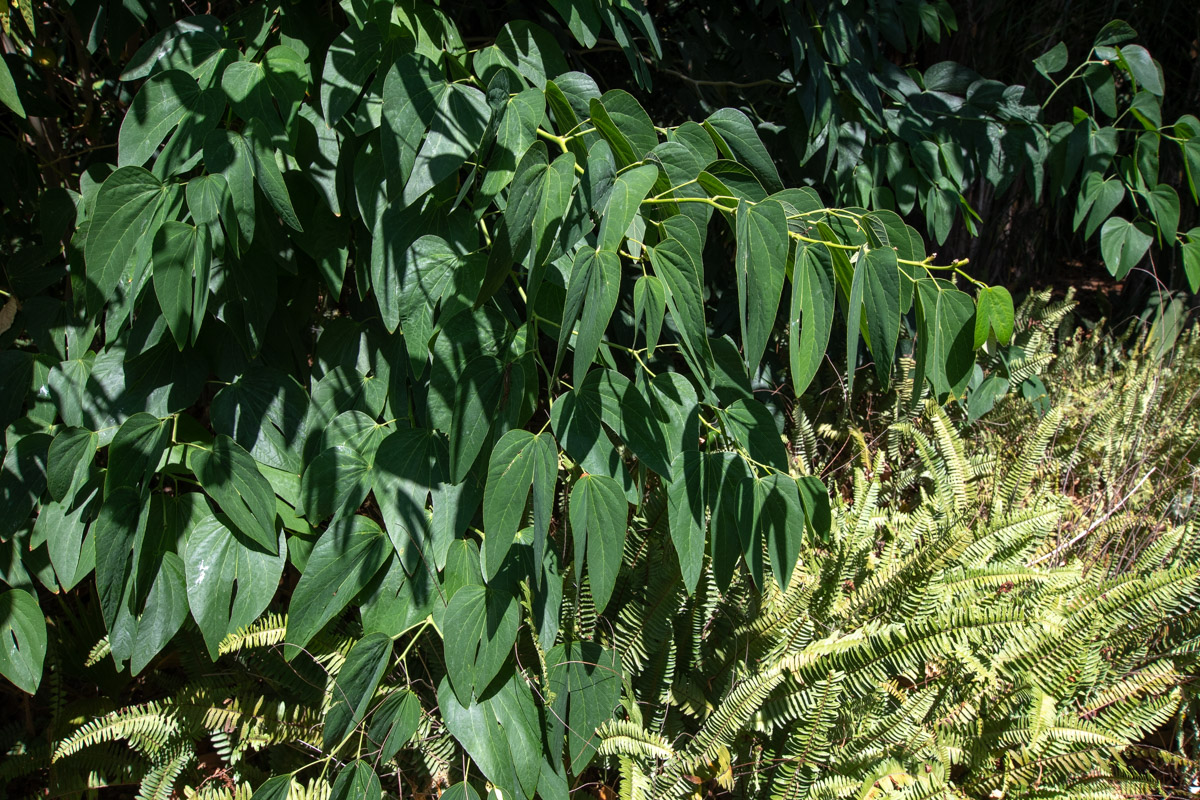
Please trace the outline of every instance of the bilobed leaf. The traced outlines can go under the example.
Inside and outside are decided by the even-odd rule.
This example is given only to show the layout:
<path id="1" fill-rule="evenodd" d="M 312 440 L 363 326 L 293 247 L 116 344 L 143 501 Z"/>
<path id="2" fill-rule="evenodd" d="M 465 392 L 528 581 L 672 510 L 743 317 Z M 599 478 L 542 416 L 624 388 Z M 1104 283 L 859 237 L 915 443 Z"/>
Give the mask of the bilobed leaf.
<path id="1" fill-rule="evenodd" d="M 52 498 L 57 501 L 64 501 L 86 477 L 96 452 L 98 439 L 94 432 L 81 428 L 72 428 L 68 427 L 58 433 L 49 447 L 46 466 L 46 478 L 47 488 Z"/>
<path id="2" fill-rule="evenodd" d="M 616 253 L 642 203 L 657 180 L 659 173 L 656 165 L 646 164 L 619 174 L 614 182 L 606 204 L 602 213 L 596 249 Z"/>
<path id="3" fill-rule="evenodd" d="M 441 682 L 437 691 L 438 707 L 448 731 L 463 747 L 484 776 L 503 791 L 505 797 L 532 799 L 535 795 L 543 755 L 542 730 L 537 707 L 528 686 L 519 672 L 514 671 L 506 683 L 485 699 L 465 705 L 461 704 L 447 679 Z"/>
<path id="4" fill-rule="evenodd" d="M 1146 230 L 1148 226 L 1144 223 L 1133 223 L 1117 215 L 1108 219 L 1101 228 L 1101 254 L 1110 273 L 1118 280 L 1122 279 L 1141 261 L 1153 240 L 1152 235 Z"/>
<path id="5" fill-rule="evenodd" d="M 711 114 L 703 125 L 713 137 L 723 157 L 733 159 L 749 167 L 768 192 L 776 192 L 784 187 L 774 163 L 757 133 L 752 122 L 742 112 L 732 108 L 725 108 Z"/>
<path id="6" fill-rule="evenodd" d="M 211 658 L 215 661 L 218 656 L 220 643 L 228 635 L 253 622 L 266 608 L 276 591 L 287 557 L 283 543 L 284 535 L 281 531 L 275 547 L 268 553 L 247 537 L 232 528 L 226 517 L 209 514 L 195 524 L 188 533 L 182 552 L 189 607 L 202 635 Z"/>
<path id="7" fill-rule="evenodd" d="M 332 704 L 327 714 L 322 732 L 322 742 L 325 750 L 333 751 L 342 741 L 364 718 L 383 674 L 391 661 L 392 651 L 392 639 L 383 633 L 375 632 L 367 634 L 353 644 L 337 677 L 332 692 Z"/>
<path id="8" fill-rule="evenodd" d="M 473 465 L 490 433 L 491 420 L 500 404 L 506 367 L 498 358 L 490 355 L 480 355 L 468 362 L 457 384 L 450 432 L 450 482 L 456 484 L 463 480 Z"/>
<path id="9" fill-rule="evenodd" d="M 918 329 L 917 352 L 917 372 L 928 379 L 938 395 L 962 396 L 973 367 L 975 305 L 971 298 L 948 282 L 940 279 L 923 278 L 917 282 L 917 315 Z"/>
<path id="10" fill-rule="evenodd" d="M 0 594 L 0 673 L 25 693 L 34 694 L 40 685 L 47 645 L 47 628 L 45 619 L 35 597 L 23 589 L 12 589 Z"/>
<path id="11" fill-rule="evenodd" d="M 336 446 L 323 450 L 305 470 L 301 479 L 301 499 L 306 517 L 313 525 L 331 516 L 338 517 L 353 513 L 362 503 L 371 487 L 371 466 L 365 458 L 350 447 Z"/>
<path id="12" fill-rule="evenodd" d="M 352 762 L 341 768 L 328 795 L 328 800 L 381 800 L 382 794 L 381 782 L 372 765 L 368 762 L 360 759 Z"/>
<path id="13" fill-rule="evenodd" d="M 557 645 L 546 654 L 546 675 L 550 690 L 554 695 L 547 738 L 553 758 L 560 759 L 564 732 L 566 736 L 569 771 L 577 776 L 586 768 L 595 755 L 599 742 L 596 731 L 604 722 L 611 719 L 620 698 L 622 683 L 622 665 L 617 652 L 591 642 L 570 641 Z"/>
<path id="14" fill-rule="evenodd" d="M 470 704 L 474 698 L 484 694 L 484 690 L 500 672 L 516 640 L 520 617 L 517 601 L 509 592 L 495 587 L 469 584 L 456 591 L 447 606 L 444 618 L 444 650 L 448 677 L 460 702 L 464 705 Z"/>
<path id="15" fill-rule="evenodd" d="M 834 313 L 834 297 L 831 260 L 828 249 L 821 245 L 806 245 L 798 248 L 794 266 L 789 329 L 789 355 L 793 390 L 798 397 L 805 392 L 815 376 L 825 355 L 831 332 Z"/>
<path id="16" fill-rule="evenodd" d="M 323 533 L 310 554 L 304 571 L 289 604 L 286 640 L 285 658 L 291 659 L 327 623 L 347 606 L 369 584 L 391 555 L 392 548 L 386 534 L 373 520 L 356 515 L 336 522 Z"/>
<path id="17" fill-rule="evenodd" d="M 388 761 L 409 741 L 416 732 L 421 718 L 421 706 L 419 698 L 412 692 L 405 688 L 388 695 L 372 715 L 369 737 L 372 741 L 380 744 L 379 761 Z"/>
<path id="18" fill-rule="evenodd" d="M 1121 57 L 1139 87 L 1147 90 L 1160 97 L 1164 94 L 1164 89 L 1158 67 L 1146 49 L 1139 45 L 1127 45 L 1119 49 Z"/>
<path id="19" fill-rule="evenodd" d="M 466 160 L 480 145 L 490 113 L 486 98 L 481 91 L 461 84 L 450 84 L 436 94 L 437 100 L 429 130 L 414 160 L 412 171 L 404 187 L 401 201 L 407 205 L 414 202 L 433 187 L 456 172 Z"/>
<path id="20" fill-rule="evenodd" d="M 1004 287 L 996 286 L 982 289 L 978 295 L 973 348 L 978 349 L 987 341 L 989 330 L 994 332 L 998 342 L 1007 345 L 1012 338 L 1015 314 L 1013 301 L 1010 293 Z"/>
<path id="21" fill-rule="evenodd" d="M 251 800 L 287 800 L 294 777 L 290 774 L 274 776 L 263 782 L 253 793 Z"/>
<path id="22" fill-rule="evenodd" d="M 288 226 L 298 232 L 303 232 L 303 227 L 298 218 L 282 175 L 275 160 L 275 152 L 270 143 L 270 137 L 258 120 L 254 119 L 247 124 L 244 137 L 249 141 L 255 179 L 270 204 Z"/>
<path id="23" fill-rule="evenodd" d="M 775 421 L 767 407 L 757 400 L 748 398 L 738 400 L 720 412 L 725 424 L 726 431 L 755 461 L 785 472 L 788 468 L 787 453 Z"/>
<path id="24" fill-rule="evenodd" d="M 577 322 L 578 330 L 574 347 L 574 373 L 576 382 L 581 381 L 595 356 L 619 297 L 620 269 L 619 256 L 613 251 L 583 248 L 577 253 L 573 264 L 559 336 L 556 369 Z"/>
<path id="25" fill-rule="evenodd" d="M 888 247 L 870 249 L 860 261 L 856 269 L 865 271 L 865 281 L 863 297 L 870 340 L 869 344 L 875 363 L 876 373 L 886 387 L 898 340 L 900 321 L 900 275 L 895 251 Z"/>
<path id="26" fill-rule="evenodd" d="M 97 195 L 84 247 L 87 279 L 93 284 L 95 302 L 110 303 L 115 289 L 131 268 L 134 253 L 141 242 L 155 235 L 150 225 L 156 218 L 164 193 L 164 185 L 149 172 L 137 166 L 127 166 L 117 170 L 104 181 Z M 98 306 L 89 309 L 94 313 L 100 310 Z"/>
<path id="27" fill-rule="evenodd" d="M 570 494 L 569 518 L 574 536 L 577 572 L 582 575 L 586 556 L 587 568 L 597 612 L 603 611 L 611 595 L 620 565 L 628 517 L 628 504 L 620 485 L 610 478 L 598 475 L 585 475 L 577 481 Z"/>
<path id="28" fill-rule="evenodd" d="M 157 470 L 160 459 L 170 443 L 171 433 L 167 421 L 143 412 L 132 415 L 123 422 L 110 444 L 105 485 L 106 492 L 110 493 L 122 486 L 132 488 L 145 495 L 149 493 L 151 480 Z"/>
<path id="29" fill-rule="evenodd" d="M 807 528 L 819 542 L 828 543 L 832 525 L 832 515 L 828 491 L 823 482 L 817 476 L 801 476 L 796 482 L 804 513 Z"/>
<path id="30" fill-rule="evenodd" d="M 684 586 L 689 594 L 695 591 L 703 566 L 706 538 L 706 496 L 704 480 L 706 456 L 698 450 L 687 450 L 677 454 L 671 468 L 672 477 L 667 489 L 669 530 L 679 563 Z"/>
<path id="31" fill-rule="evenodd" d="M 369 24 L 361 27 L 352 24 L 333 40 L 327 51 L 321 77 L 321 104 L 326 122 L 332 126 L 344 116 L 362 92 L 371 73 L 378 67 L 383 43 L 379 27 Z"/>
<path id="32" fill-rule="evenodd" d="M 661 332 L 666 310 L 666 291 L 660 279 L 652 275 L 645 275 L 635 282 L 633 290 L 635 327 L 640 327 L 643 320 L 645 324 L 645 340 L 647 356 L 652 357 Z"/>
<path id="33" fill-rule="evenodd" d="M 1180 201 L 1175 189 L 1169 185 L 1160 183 L 1151 191 L 1147 199 L 1153 216 L 1158 228 L 1159 243 L 1175 241 L 1180 217 Z"/>
<path id="34" fill-rule="evenodd" d="M 490 580 L 499 569 L 521 525 L 529 496 L 533 490 L 535 529 L 535 550 L 539 564 L 550 522 L 557 471 L 557 451 L 549 434 L 536 435 L 525 430 L 511 430 L 503 436 L 492 451 L 483 501 L 484 528 L 486 535 L 483 548 L 484 574 Z"/>
<path id="35" fill-rule="evenodd" d="M 428 429 L 401 429 L 385 438 L 378 447 L 373 466 L 373 490 L 384 520 L 388 536 L 406 571 L 411 574 L 418 569 L 433 569 L 432 565 L 421 563 L 430 546 L 430 526 L 426 511 L 431 491 L 447 479 L 449 455 L 444 438 L 436 432 Z"/>
<path id="36" fill-rule="evenodd" d="M 784 281 L 789 242 L 786 214 L 779 202 L 767 201 L 754 205 L 745 202 L 739 203 L 736 215 L 736 268 L 744 358 L 747 369 L 752 374 L 756 371 L 775 323 Z"/>
<path id="37" fill-rule="evenodd" d="M 155 293 L 167 324 L 180 350 L 190 341 L 193 345 L 198 337 L 208 301 L 210 272 L 212 257 L 208 227 L 199 227 L 175 221 L 166 221 L 155 234 L 152 256 L 152 277 Z"/>
<path id="38" fill-rule="evenodd" d="M 267 550 L 274 553 L 277 546 L 275 527 L 275 496 L 269 483 L 258 469 L 252 457 L 228 436 L 219 435 L 214 438 L 211 449 L 197 449 L 192 456 L 192 465 L 196 475 L 206 493 L 215 500 L 237 529 Z"/>
<path id="39" fill-rule="evenodd" d="M 802 546 L 805 516 L 795 480 L 785 474 L 771 473 L 755 481 L 754 489 L 757 514 L 755 522 L 770 554 L 772 570 L 779 586 L 786 590 Z"/>
<path id="40" fill-rule="evenodd" d="M 1053 48 L 1034 59 L 1033 63 L 1038 72 L 1047 77 L 1064 69 L 1068 60 L 1068 51 L 1065 42 L 1059 42 Z"/>
<path id="41" fill-rule="evenodd" d="M 153 156 L 167 136 L 188 114 L 195 111 L 200 102 L 201 89 L 193 77 L 180 70 L 168 70 L 149 77 L 135 96 L 122 122 L 118 138 L 118 167 L 141 166 Z"/>
<path id="42" fill-rule="evenodd" d="M 704 301 L 703 272 L 697 261 L 702 254 L 698 253 L 693 257 L 681 241 L 674 238 L 667 238 L 648 250 L 653 270 L 662 280 L 667 290 L 667 304 L 677 329 L 697 368 L 703 374 L 712 361 L 705 317 Z"/>

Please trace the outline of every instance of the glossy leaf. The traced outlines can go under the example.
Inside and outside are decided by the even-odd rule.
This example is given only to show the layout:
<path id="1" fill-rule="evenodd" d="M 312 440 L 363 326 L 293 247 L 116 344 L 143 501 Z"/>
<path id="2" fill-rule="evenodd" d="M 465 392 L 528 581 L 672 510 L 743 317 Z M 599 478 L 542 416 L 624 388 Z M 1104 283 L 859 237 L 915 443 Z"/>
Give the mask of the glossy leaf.
<path id="1" fill-rule="evenodd" d="M 789 325 L 789 355 L 793 390 L 798 397 L 807 390 L 824 359 L 832 328 L 834 304 L 832 265 L 827 248 L 820 245 L 808 245 L 798 248 L 794 267 Z"/>
<path id="2" fill-rule="evenodd" d="M 195 344 L 200 332 L 208 302 L 212 255 L 208 229 L 168 220 L 156 233 L 152 256 L 153 286 L 165 319 L 180 350 L 190 343 Z"/>

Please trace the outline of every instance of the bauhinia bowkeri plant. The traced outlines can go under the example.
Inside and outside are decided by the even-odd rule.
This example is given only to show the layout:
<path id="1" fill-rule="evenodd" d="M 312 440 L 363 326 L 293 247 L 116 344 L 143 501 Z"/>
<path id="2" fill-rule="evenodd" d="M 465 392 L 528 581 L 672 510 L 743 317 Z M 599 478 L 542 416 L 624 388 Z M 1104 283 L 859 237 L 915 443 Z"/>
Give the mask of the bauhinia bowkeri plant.
<path id="1" fill-rule="evenodd" d="M 198 634 L 210 659 L 271 608 L 287 611 L 283 653 L 292 660 L 332 625 L 354 631 L 331 696 L 321 752 L 346 764 L 337 783 L 380 791 L 370 763 L 345 758 L 345 747 L 386 714 L 411 714 L 409 705 L 371 702 L 395 652 L 441 635 L 437 717 L 489 781 L 516 797 L 583 770 L 596 751 L 591 739 L 623 697 L 621 664 L 594 636 L 619 579 L 628 532 L 650 496 L 666 498 L 670 550 L 689 594 L 711 569 L 714 590 L 786 591 L 805 538 L 829 535 L 829 499 L 819 478 L 799 472 L 781 436 L 780 409 L 751 382 L 764 378 L 804 394 L 837 332 L 849 392 L 862 354 L 886 386 L 906 319 L 914 320 L 917 381 L 942 398 L 962 396 L 980 345 L 1012 336 L 1012 298 L 927 255 L 921 237 L 892 212 L 828 207 L 812 189 L 785 186 L 749 118 L 733 109 L 661 129 L 633 96 L 568 69 L 551 36 L 531 23 L 510 23 L 483 49 L 467 50 L 452 21 L 430 4 L 346 3 L 349 25 L 320 53 L 289 32 L 287 8 L 231 28 L 212 16 L 190 17 L 164 29 L 133 56 L 123 76 L 132 94 L 111 164 L 86 171 L 67 215 L 46 219 L 44 273 L 22 275 L 25 334 L 3 358 L 5 447 L 0 535 L 7 553 L 0 672 L 27 693 L 40 686 L 48 636 L 38 596 L 94 584 L 114 664 L 138 674 L 180 638 Z M 591 623 L 563 626 L 565 605 Z"/>

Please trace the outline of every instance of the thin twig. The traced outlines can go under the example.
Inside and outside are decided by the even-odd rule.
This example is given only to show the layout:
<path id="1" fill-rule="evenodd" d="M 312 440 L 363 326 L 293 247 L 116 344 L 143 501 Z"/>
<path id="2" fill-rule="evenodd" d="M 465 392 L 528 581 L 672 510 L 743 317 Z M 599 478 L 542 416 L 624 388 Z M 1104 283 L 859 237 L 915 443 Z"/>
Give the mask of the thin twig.
<path id="1" fill-rule="evenodd" d="M 1077 536 L 1046 554 L 1028 563 L 1027 567 L 1032 567 L 1060 553 L 1081 540 L 1094 531 L 1105 522 L 1127 502 L 1155 472 L 1157 468 L 1153 467 L 1122 499 L 1084 531 Z"/>

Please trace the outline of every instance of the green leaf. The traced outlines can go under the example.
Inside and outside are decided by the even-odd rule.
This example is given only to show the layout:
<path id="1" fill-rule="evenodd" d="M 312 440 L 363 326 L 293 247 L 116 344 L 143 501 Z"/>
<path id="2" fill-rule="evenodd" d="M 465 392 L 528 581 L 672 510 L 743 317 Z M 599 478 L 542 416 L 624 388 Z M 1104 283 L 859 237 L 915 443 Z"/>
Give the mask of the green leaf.
<path id="1" fill-rule="evenodd" d="M 209 409 L 209 416 L 214 433 L 227 435 L 249 452 L 258 463 L 300 476 L 302 445 L 307 436 L 304 422 L 310 398 L 293 376 L 274 368 L 257 368 L 249 371 L 216 394 Z"/>
<path id="2" fill-rule="evenodd" d="M 379 65 L 383 43 L 380 28 L 374 25 L 359 26 L 352 24 L 335 38 L 327 51 L 321 77 L 321 105 L 326 123 L 333 126 L 347 113 L 362 92 L 370 75 Z"/>
<path id="3" fill-rule="evenodd" d="M 771 193 L 781 190 L 783 186 L 776 167 L 749 118 L 735 108 L 725 108 L 712 113 L 704 124 L 724 158 L 733 159 L 749 167 L 762 185 Z"/>
<path id="4" fill-rule="evenodd" d="M 380 743 L 378 758 L 382 763 L 390 760 L 416 733 L 420 722 L 422 709 L 419 698 L 412 692 L 406 689 L 401 689 L 388 695 L 373 714 L 368 736 L 372 742 Z"/>
<path id="5" fill-rule="evenodd" d="M 667 287 L 667 305 L 684 345 L 691 354 L 694 367 L 702 378 L 712 365 L 704 303 L 703 269 L 700 252 L 691 253 L 684 241 L 699 241 L 700 237 L 695 225 L 690 219 L 677 216 L 669 219 L 665 227 L 681 234 L 683 239 L 670 236 L 648 250 L 653 269 Z"/>
<path id="6" fill-rule="evenodd" d="M 938 396 L 962 397 L 973 367 L 975 316 L 975 305 L 971 298 L 948 282 L 940 279 L 922 278 L 917 283 L 917 316 L 918 330 L 917 353 L 917 374 L 928 378 Z"/>
<path id="7" fill-rule="evenodd" d="M 98 438 L 94 432 L 81 428 L 68 427 L 59 432 L 49 446 L 46 467 L 46 485 L 51 497 L 57 501 L 63 501 L 86 480 L 97 449 Z"/>
<path id="8" fill-rule="evenodd" d="M 133 645 L 130 660 L 131 674 L 137 675 L 166 647 L 181 627 L 188 615 L 188 602 L 183 561 L 174 552 L 166 552 L 161 554 L 158 570 L 145 601 L 144 610 L 136 619 L 136 635 Z"/>
<path id="9" fill-rule="evenodd" d="M 755 481 L 754 492 L 757 512 L 755 523 L 770 555 L 772 571 L 780 587 L 786 590 L 798 559 L 803 541 L 805 515 L 795 480 L 783 474 L 771 473 Z"/>
<path id="10" fill-rule="evenodd" d="M 154 290 L 169 328 L 180 350 L 189 343 L 196 344 L 207 307 L 212 256 L 208 227 L 198 227 L 168 220 L 155 234 L 152 258 L 152 275 Z"/>
<path id="11" fill-rule="evenodd" d="M 859 339 L 862 334 L 862 322 L 863 300 L 866 289 L 868 270 L 861 264 L 853 269 L 846 311 L 846 372 L 847 394 L 852 395 L 858 360 Z"/>
<path id="12" fill-rule="evenodd" d="M 1150 193 L 1147 199 L 1158 230 L 1159 243 L 1172 242 L 1176 239 L 1180 217 L 1180 203 L 1179 198 L 1174 188 L 1166 184 L 1158 183 Z"/>
<path id="13" fill-rule="evenodd" d="M 995 332 L 996 340 L 1001 344 L 1008 344 L 1012 338 L 1015 314 L 1013 301 L 1010 293 L 1002 286 L 982 288 L 977 298 L 977 306 L 973 347 L 978 350 L 987 341 L 989 330 Z"/>
<path id="14" fill-rule="evenodd" d="M 454 784 L 443 791 L 439 800 L 480 800 L 479 796 L 475 789 L 468 783 L 464 781 Z"/>
<path id="15" fill-rule="evenodd" d="M 659 172 L 656 165 L 646 164 L 619 174 L 614 182 L 606 204 L 602 213 L 597 243 L 597 250 L 617 252 L 642 203 L 658 179 Z"/>
<path id="16" fill-rule="evenodd" d="M 0 672 L 22 691 L 32 695 L 36 692 L 41 681 L 47 645 L 47 628 L 45 619 L 35 597 L 22 589 L 12 589 L 0 595 Z"/>
<path id="17" fill-rule="evenodd" d="M 741 326 L 745 364 L 751 375 L 756 372 L 774 326 L 782 291 L 790 242 L 785 210 L 777 201 L 766 201 L 752 206 L 747 203 L 739 203 L 736 215 L 736 268 Z"/>
<path id="18" fill-rule="evenodd" d="M 332 703 L 326 715 L 322 732 L 322 747 L 328 752 L 334 752 L 343 739 L 354 730 L 365 717 L 381 678 L 392 660 L 392 638 L 382 633 L 375 632 L 367 634 L 353 644 L 337 677 L 332 692 Z"/>
<path id="19" fill-rule="evenodd" d="M 871 352 L 874 359 L 876 372 L 882 384 L 886 387 L 898 341 L 900 321 L 900 275 L 895 251 L 888 247 L 870 249 L 860 261 L 856 269 L 865 271 L 863 296 Z"/>
<path id="20" fill-rule="evenodd" d="M 14 113 L 22 119 L 26 119 L 26 113 L 21 102 L 11 73 L 5 61 L 0 58 L 0 101 Z"/>
<path id="21" fill-rule="evenodd" d="M 329 793 L 328 800 L 381 800 L 382 796 L 381 782 L 372 765 L 366 761 L 360 759 L 352 762 L 341 768 Z"/>
<path id="22" fill-rule="evenodd" d="M 273 776 L 261 784 L 253 793 L 251 800 L 287 800 L 294 777 L 290 774 Z"/>
<path id="23" fill-rule="evenodd" d="M 1107 268 L 1116 279 L 1121 280 L 1141 261 L 1153 240 L 1146 223 L 1134 223 L 1116 215 L 1108 219 L 1101 228 L 1101 253 Z"/>
<path id="24" fill-rule="evenodd" d="M 555 372 L 578 319 L 578 330 L 574 346 L 574 374 L 576 382 L 581 382 L 594 358 L 619 298 L 620 260 L 616 252 L 605 250 L 593 250 L 584 246 L 576 255 L 571 271 L 563 317 L 559 333 Z"/>
<path id="25" fill-rule="evenodd" d="M 392 551 L 388 538 L 378 524 L 368 518 L 357 515 L 337 521 L 323 533 L 310 554 L 305 569 L 289 603 L 286 640 L 285 657 L 290 660 L 327 623 L 347 606 L 372 580 L 387 561 Z"/>
<path id="26" fill-rule="evenodd" d="M 496 575 L 522 523 L 531 489 L 533 493 L 535 541 L 534 550 L 537 563 L 541 562 L 553 509 L 554 490 L 557 478 L 557 449 L 549 432 L 538 435 L 522 430 L 512 430 L 505 434 L 496 445 L 491 455 L 483 501 L 483 514 L 485 535 L 483 551 L 484 574 L 490 580 Z"/>
<path id="27" fill-rule="evenodd" d="M 814 476 L 804 476 L 797 479 L 797 486 L 804 512 L 807 529 L 813 534 L 816 541 L 828 544 L 832 525 L 832 515 L 828 491 L 826 487 L 820 479 Z"/>
<path id="28" fill-rule="evenodd" d="M 587 568 L 597 612 L 602 612 L 611 596 L 620 566 L 628 516 L 628 504 L 620 485 L 609 477 L 588 474 L 580 478 L 570 492 L 569 521 L 573 532 L 577 574 L 582 574 L 586 555 Z"/>
<path id="29" fill-rule="evenodd" d="M 149 494 L 151 481 L 157 471 L 160 459 L 170 443 L 171 433 L 166 421 L 147 413 L 139 413 L 131 416 L 123 423 L 113 439 L 108 450 L 108 466 L 105 484 L 106 493 L 111 493 L 119 487 L 131 487 L 144 496 Z"/>
<path id="30" fill-rule="evenodd" d="M 1033 64 L 1039 73 L 1048 78 L 1066 67 L 1068 60 L 1068 51 L 1065 42 L 1059 42 L 1051 49 L 1033 60 Z"/>
<path id="31" fill-rule="evenodd" d="M 1158 66 L 1145 48 L 1139 45 L 1126 45 L 1120 49 L 1121 58 L 1138 86 L 1160 97 L 1164 94 L 1164 90 Z"/>
<path id="32" fill-rule="evenodd" d="M 794 267 L 789 328 L 789 359 L 794 392 L 798 398 L 807 390 L 824 359 L 830 337 L 834 312 L 834 296 L 832 276 L 832 263 L 828 249 L 822 245 L 805 245 L 798 248 Z"/>
<path id="33" fill-rule="evenodd" d="M 641 327 L 643 319 L 646 323 L 644 332 L 647 357 L 653 357 L 654 349 L 659 339 L 666 310 L 666 291 L 661 280 L 653 275 L 645 275 L 635 281 L 633 293 L 635 328 Z"/>
<path id="34" fill-rule="evenodd" d="M 720 412 L 726 431 L 749 455 L 755 461 L 785 472 L 788 470 L 787 452 L 775 420 L 766 406 L 757 400 L 748 398 L 738 400 Z"/>
<path id="35" fill-rule="evenodd" d="M 351 514 L 362 504 L 371 486 L 371 466 L 366 459 L 350 447 L 336 446 L 323 450 L 303 472 L 300 489 L 305 518 L 314 524 L 333 516 L 337 518 Z"/>
<path id="36" fill-rule="evenodd" d="M 149 172 L 137 166 L 127 166 L 117 170 L 104 181 L 97 195 L 84 246 L 87 279 L 92 285 L 89 294 L 89 311 L 94 314 L 111 301 L 118 284 L 132 280 L 132 265 L 135 250 L 144 243 L 152 241 L 155 233 L 152 223 L 157 220 L 160 205 L 165 195 L 163 184 Z"/>
<path id="37" fill-rule="evenodd" d="M 434 186 L 454 174 L 479 146 L 487 126 L 490 111 L 485 95 L 476 89 L 460 84 L 451 84 L 434 90 L 436 103 L 432 112 L 433 117 L 420 149 L 415 156 L 412 171 L 404 187 L 401 202 L 407 205 L 412 204 Z"/>
<path id="38" fill-rule="evenodd" d="M 723 591 L 729 587 L 738 562 L 745 553 L 752 557 L 747 564 L 753 579 L 761 589 L 762 573 L 761 543 L 754 525 L 754 478 L 746 461 L 740 454 L 729 452 L 714 452 L 707 454 L 705 483 L 711 512 L 709 522 L 709 549 L 714 578 L 718 587 Z"/>
<path id="39" fill-rule="evenodd" d="M 1186 240 L 1181 246 L 1184 270 L 1193 293 L 1200 291 L 1200 226 L 1190 230 L 1186 235 Z"/>
<path id="40" fill-rule="evenodd" d="M 245 139 L 249 142 L 255 179 L 270 205 L 289 227 L 298 232 L 302 232 L 303 228 L 295 211 L 286 185 L 275 159 L 275 150 L 271 147 L 268 132 L 263 130 L 258 118 L 247 123 L 245 131 Z"/>
<path id="41" fill-rule="evenodd" d="M 269 552 L 274 553 L 277 545 L 275 526 L 275 497 L 270 484 L 258 469 L 251 455 L 228 436 L 219 435 L 214 438 L 211 449 L 197 449 L 192 456 L 192 465 L 196 476 L 205 492 L 216 501 L 237 529 Z"/>
<path id="42" fill-rule="evenodd" d="M 135 96 L 122 122 L 118 138 L 117 162 L 119 167 L 142 166 L 154 155 L 169 133 L 189 115 L 202 109 L 202 93 L 195 79 L 185 72 L 178 70 L 166 70 L 148 78 Z"/>
<path id="43" fill-rule="evenodd" d="M 483 696 L 485 689 L 500 672 L 516 641 L 520 618 L 519 609 L 515 596 L 501 589 L 469 583 L 455 592 L 446 609 L 444 620 L 444 648 L 447 673 L 459 701 L 468 706 L 473 698 Z"/>
<path id="44" fill-rule="evenodd" d="M 433 565 L 421 563 L 430 549 L 431 530 L 426 511 L 431 491 L 445 480 L 449 456 L 444 438 L 436 432 L 426 429 L 401 429 L 385 438 L 377 450 L 373 467 L 373 491 L 380 508 L 389 538 L 405 569 L 411 575 L 417 570 L 436 569 Z"/>
<path id="45" fill-rule="evenodd" d="M 456 484 L 463 481 L 476 460 L 491 431 L 491 420 L 502 399 L 504 390 L 503 384 L 507 371 L 506 365 L 497 358 L 490 355 L 480 355 L 468 363 L 456 386 L 452 420 L 450 430 L 450 482 Z"/>
<path id="46" fill-rule="evenodd" d="M 672 476 L 667 488 L 669 530 L 679 563 L 684 587 L 690 594 L 695 592 L 703 566 L 706 538 L 706 491 L 704 481 L 706 456 L 695 449 L 677 453 L 671 467 Z"/>
<path id="47" fill-rule="evenodd" d="M 468 705 L 461 705 L 447 678 L 440 683 L 437 694 L 439 711 L 450 733 L 463 747 L 485 777 L 502 790 L 505 797 L 533 799 L 543 758 L 542 731 L 537 706 L 520 672 L 514 671 L 507 681 L 487 698 Z"/>
<path id="48" fill-rule="evenodd" d="M 546 654 L 546 680 L 555 698 L 549 714 L 550 722 L 547 737 L 553 758 L 560 759 L 564 732 L 567 738 L 568 768 L 573 775 L 581 774 L 596 754 L 598 743 L 596 731 L 603 723 L 613 718 L 615 708 L 620 700 L 622 685 L 622 666 L 617 652 L 591 642 L 570 641 L 557 645 Z"/>
<path id="49" fill-rule="evenodd" d="M 1116 19 L 1106 23 L 1097 34 L 1094 40 L 1093 46 L 1097 47 L 1114 45 L 1137 37 L 1137 33 L 1129 24 L 1122 20 Z"/>
<path id="50" fill-rule="evenodd" d="M 265 609 L 275 594 L 287 557 L 282 531 L 269 552 L 231 526 L 225 517 L 209 514 L 199 521 L 188 531 L 182 554 L 186 579 L 188 605 L 204 639 L 210 657 L 215 661 L 219 654 L 219 645 L 226 636 L 252 623 Z"/>

